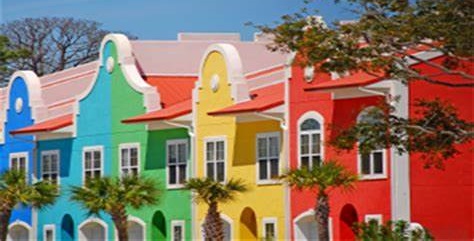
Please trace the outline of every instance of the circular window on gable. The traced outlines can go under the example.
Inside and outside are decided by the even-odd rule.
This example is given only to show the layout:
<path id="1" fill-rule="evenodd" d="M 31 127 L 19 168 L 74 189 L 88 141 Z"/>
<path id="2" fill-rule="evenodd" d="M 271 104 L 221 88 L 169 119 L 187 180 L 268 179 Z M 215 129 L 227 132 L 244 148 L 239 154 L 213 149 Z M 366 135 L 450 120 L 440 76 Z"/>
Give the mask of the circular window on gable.
<path id="1" fill-rule="evenodd" d="M 19 97 L 17 99 L 16 97 L 15 104 L 15 110 L 17 113 L 21 113 L 23 109 L 23 99 Z"/>
<path id="2" fill-rule="evenodd" d="M 113 71 L 114 67 L 114 58 L 110 56 L 109 56 L 106 61 L 106 69 L 109 74 Z"/>
<path id="3" fill-rule="evenodd" d="M 308 83 L 313 81 L 315 68 L 313 67 L 315 66 L 306 66 L 304 69 L 304 78 L 307 83 L 308 81 Z"/>
<path id="4" fill-rule="evenodd" d="M 219 76 L 216 74 L 214 74 L 211 78 L 210 84 L 211 86 L 212 91 L 215 92 L 218 90 L 219 86 Z"/>

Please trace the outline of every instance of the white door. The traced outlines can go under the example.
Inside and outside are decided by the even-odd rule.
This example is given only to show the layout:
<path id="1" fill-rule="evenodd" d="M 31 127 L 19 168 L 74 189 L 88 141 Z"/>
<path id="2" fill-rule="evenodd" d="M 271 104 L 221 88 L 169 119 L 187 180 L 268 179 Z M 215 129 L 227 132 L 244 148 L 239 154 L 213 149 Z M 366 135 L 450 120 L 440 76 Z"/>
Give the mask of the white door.
<path id="1" fill-rule="evenodd" d="M 80 232 L 80 239 L 86 241 L 101 241 L 105 240 L 105 228 L 101 225 L 100 224 L 95 222 L 91 222 L 81 227 Z"/>
<path id="2" fill-rule="evenodd" d="M 306 241 L 317 241 L 318 239 L 318 227 L 313 215 L 308 215 L 308 216 L 301 218 L 296 224 L 296 238 L 297 240 Z"/>
<path id="3" fill-rule="evenodd" d="M 28 241 L 29 239 L 29 233 L 28 229 L 21 225 L 15 225 L 10 228 L 7 239 L 9 241 Z"/>

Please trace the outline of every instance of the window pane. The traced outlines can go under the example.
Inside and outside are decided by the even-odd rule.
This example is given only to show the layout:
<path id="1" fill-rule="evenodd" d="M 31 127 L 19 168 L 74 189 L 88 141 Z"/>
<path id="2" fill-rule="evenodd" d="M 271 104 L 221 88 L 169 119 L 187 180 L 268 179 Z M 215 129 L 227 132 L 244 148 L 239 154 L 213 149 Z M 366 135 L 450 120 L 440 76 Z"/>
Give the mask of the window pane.
<path id="1" fill-rule="evenodd" d="M 51 158 L 51 164 L 50 171 L 53 172 L 58 172 L 59 167 L 58 164 L 57 155 L 52 155 Z"/>
<path id="2" fill-rule="evenodd" d="M 121 150 L 121 164 L 122 166 L 126 166 L 130 165 L 128 163 L 128 149 L 125 148 Z"/>
<path id="3" fill-rule="evenodd" d="M 220 141 L 216 142 L 216 160 L 224 160 L 224 143 L 223 141 Z"/>
<path id="4" fill-rule="evenodd" d="M 91 159 L 89 158 L 90 159 L 86 158 L 85 163 L 85 167 L 86 169 L 90 169 L 91 167 Z"/>
<path id="5" fill-rule="evenodd" d="M 270 175 L 272 179 L 278 178 L 279 174 L 279 163 L 278 159 L 271 159 L 270 162 Z"/>
<path id="6" fill-rule="evenodd" d="M 19 162 L 19 167 L 21 171 L 26 171 L 26 161 L 25 157 L 20 157 Z"/>
<path id="7" fill-rule="evenodd" d="M 300 137 L 300 150 L 301 154 L 308 154 L 309 152 L 309 135 L 303 134 Z"/>
<path id="8" fill-rule="evenodd" d="M 186 150 L 187 152 L 186 144 L 179 144 L 178 147 L 178 161 L 182 163 L 185 162 L 186 162 Z"/>
<path id="9" fill-rule="evenodd" d="M 174 226 L 173 233 L 174 231 L 173 235 L 174 239 L 173 241 L 181 241 L 183 237 L 182 234 L 182 227 L 180 226 Z"/>
<path id="10" fill-rule="evenodd" d="M 310 168 L 314 168 L 315 166 L 319 166 L 321 163 L 321 157 L 318 155 L 314 155 L 316 156 L 312 156 L 312 167 Z"/>
<path id="11" fill-rule="evenodd" d="M 258 157 L 260 158 L 267 157 L 267 139 L 265 138 L 259 138 L 258 141 Z"/>
<path id="12" fill-rule="evenodd" d="M 169 166 L 169 182 L 170 184 L 174 184 L 178 183 L 176 181 L 177 174 L 176 176 L 176 166 Z"/>
<path id="13" fill-rule="evenodd" d="M 309 168 L 309 157 L 307 156 L 303 156 L 305 157 L 301 157 L 301 167 L 304 167 Z"/>
<path id="14" fill-rule="evenodd" d="M 94 162 L 94 168 L 100 168 L 101 167 L 101 163 L 100 159 L 95 159 Z"/>
<path id="15" fill-rule="evenodd" d="M 265 238 L 272 240 L 275 236 L 275 228 L 273 223 L 266 223 L 265 225 L 265 229 L 266 233 L 265 234 Z"/>
<path id="16" fill-rule="evenodd" d="M 320 145 L 321 141 L 320 138 L 320 134 L 312 134 L 312 153 L 315 154 L 319 154 L 320 152 Z"/>
<path id="17" fill-rule="evenodd" d="M 132 159 L 135 158 L 135 159 L 138 158 L 138 149 L 134 147 L 135 148 L 131 148 L 130 151 L 130 155 Z"/>
<path id="18" fill-rule="evenodd" d="M 303 131 L 308 130 L 318 130 L 320 129 L 320 125 L 319 122 L 314 119 L 307 119 L 301 124 L 300 129 L 301 130 Z"/>
<path id="19" fill-rule="evenodd" d="M 218 163 L 217 164 L 217 180 L 220 181 L 224 181 L 225 171 L 224 167 L 224 163 L 222 162 Z"/>
<path id="20" fill-rule="evenodd" d="M 101 175 L 101 174 L 100 170 L 95 170 L 94 173 L 94 177 L 100 177 Z"/>
<path id="21" fill-rule="evenodd" d="M 101 152 L 99 151 L 94 151 L 94 160 L 100 160 L 101 158 Z"/>
<path id="22" fill-rule="evenodd" d="M 43 172 L 47 172 L 49 171 L 50 161 L 50 156 L 48 155 L 44 155 L 43 158 L 42 166 L 42 170 Z"/>
<path id="23" fill-rule="evenodd" d="M 374 152 L 373 155 L 374 174 L 383 174 L 383 155 L 382 151 L 376 151 L 378 152 Z"/>
<path id="24" fill-rule="evenodd" d="M 206 145 L 206 160 L 214 160 L 214 143 L 212 142 L 207 142 Z"/>
<path id="25" fill-rule="evenodd" d="M 182 184 L 185 182 L 186 178 L 186 165 L 179 165 L 179 183 Z"/>
<path id="26" fill-rule="evenodd" d="M 265 160 L 260 160 L 259 163 L 259 178 L 260 180 L 264 180 L 268 179 L 267 172 L 268 174 L 267 167 L 267 161 Z"/>
<path id="27" fill-rule="evenodd" d="M 171 163 L 176 163 L 176 145 L 173 144 L 168 146 L 168 162 Z"/>
<path id="28" fill-rule="evenodd" d="M 214 172 L 214 163 L 207 163 L 207 171 L 206 176 L 210 178 L 215 179 Z"/>
<path id="29" fill-rule="evenodd" d="M 361 168 L 362 174 L 370 174 L 370 155 L 368 154 L 363 154 L 365 155 L 361 155 Z"/>
<path id="30" fill-rule="evenodd" d="M 278 138 L 276 137 L 270 137 L 269 140 L 270 149 L 269 153 L 270 157 L 275 157 L 279 155 L 279 147 Z"/>

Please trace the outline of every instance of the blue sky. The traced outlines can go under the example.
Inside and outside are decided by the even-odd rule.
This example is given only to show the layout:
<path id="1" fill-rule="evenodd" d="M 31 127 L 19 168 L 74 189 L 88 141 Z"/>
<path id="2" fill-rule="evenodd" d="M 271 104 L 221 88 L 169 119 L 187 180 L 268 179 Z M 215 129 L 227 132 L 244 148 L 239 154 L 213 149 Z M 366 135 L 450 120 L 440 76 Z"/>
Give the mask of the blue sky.
<path id="1" fill-rule="evenodd" d="M 243 24 L 249 21 L 261 24 L 270 24 L 284 14 L 298 11 L 302 5 L 303 0 L 0 0 L 0 20 L 3 22 L 28 17 L 56 16 L 82 18 L 94 20 L 103 23 L 104 28 L 110 30 L 127 31 L 137 36 L 141 39 L 175 39 L 178 32 L 239 32 L 245 40 L 250 40 L 256 30 Z M 332 0 L 316 0 L 317 7 L 326 21 L 331 22 L 335 20 L 353 19 L 354 18 L 346 5 L 334 4 Z"/>

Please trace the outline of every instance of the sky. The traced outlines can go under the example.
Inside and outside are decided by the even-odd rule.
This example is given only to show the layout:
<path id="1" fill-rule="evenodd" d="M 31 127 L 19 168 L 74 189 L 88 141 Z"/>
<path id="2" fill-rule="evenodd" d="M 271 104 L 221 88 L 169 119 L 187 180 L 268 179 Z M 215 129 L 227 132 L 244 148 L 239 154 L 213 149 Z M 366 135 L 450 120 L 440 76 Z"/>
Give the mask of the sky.
<path id="1" fill-rule="evenodd" d="M 3 24 L 8 21 L 29 17 L 72 17 L 93 20 L 103 23 L 103 27 L 108 30 L 129 32 L 141 39 L 156 39 L 171 40 L 176 39 L 177 33 L 182 32 L 239 32 L 244 40 L 251 40 L 256 29 L 244 24 L 250 21 L 257 24 L 272 24 L 285 14 L 297 12 L 303 5 L 303 0 L 0 0 L 0 20 Z M 338 20 L 347 20 L 354 19 L 354 15 L 349 10 L 348 6 L 340 4 L 335 4 L 333 0 L 316 0 L 315 4 L 326 22 L 331 22 Z"/>

